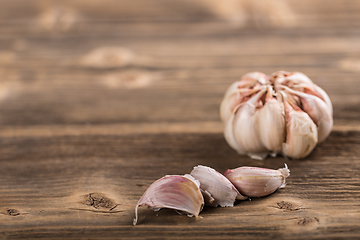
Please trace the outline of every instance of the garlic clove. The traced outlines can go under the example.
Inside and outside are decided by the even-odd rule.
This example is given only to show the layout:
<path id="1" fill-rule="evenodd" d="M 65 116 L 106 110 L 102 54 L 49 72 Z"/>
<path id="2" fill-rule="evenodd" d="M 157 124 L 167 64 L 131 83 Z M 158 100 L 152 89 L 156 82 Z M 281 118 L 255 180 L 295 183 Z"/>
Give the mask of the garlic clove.
<path id="1" fill-rule="evenodd" d="M 318 130 L 318 142 L 321 142 L 327 138 L 330 133 L 332 129 L 333 123 L 332 112 L 332 108 L 329 108 L 325 101 L 316 96 L 293 90 L 287 87 L 283 87 L 286 91 L 291 93 L 300 97 L 302 105 L 303 110 L 307 113 L 317 126 Z"/>
<path id="2" fill-rule="evenodd" d="M 319 97 L 326 102 L 326 103 L 331 110 L 331 116 L 332 114 L 332 104 L 330 99 L 328 95 L 323 89 L 318 86 L 308 77 L 305 74 L 298 72 L 289 73 L 289 72 L 280 71 L 275 73 L 272 76 L 272 80 L 275 81 L 275 89 L 278 89 L 278 84 L 282 84 L 294 90 L 299 90 L 299 88 L 302 88 L 306 91 L 300 91 L 307 93 L 307 90 L 309 90 L 313 93 L 311 94 Z"/>
<path id="3" fill-rule="evenodd" d="M 138 218 L 138 206 L 146 205 L 156 211 L 160 210 L 162 208 L 168 208 L 187 213 L 189 217 L 194 216 L 198 216 L 204 204 L 204 200 L 199 187 L 200 183 L 190 175 L 188 174 L 183 176 L 175 175 L 168 175 L 152 183 L 140 199 L 137 204 L 135 210 L 135 218 L 132 224 L 136 225 Z"/>
<path id="4" fill-rule="evenodd" d="M 240 154 L 244 154 L 246 153 L 243 147 L 237 143 L 236 138 L 235 140 L 233 121 L 234 123 L 235 114 L 231 114 L 230 118 L 229 120 L 225 122 L 224 133 L 225 140 L 226 140 L 228 144 Z M 240 106 L 239 106 L 234 110 L 236 111 Z"/>
<path id="5" fill-rule="evenodd" d="M 268 151 L 264 145 L 263 145 L 262 141 L 258 135 L 258 128 L 257 124 L 258 122 L 256 112 L 256 108 L 262 103 L 260 100 L 263 96 L 266 91 L 266 87 L 262 87 L 264 88 L 257 93 L 241 106 L 237 109 L 233 122 L 233 129 L 232 133 L 237 143 L 246 153 L 250 153 L 253 158 L 261 158 L 266 157 Z"/>
<path id="6" fill-rule="evenodd" d="M 258 110 L 257 115 L 258 124 L 257 122 L 259 136 L 263 144 L 267 149 L 275 154 L 281 152 L 283 142 L 285 141 L 285 118 L 284 105 L 281 98 L 281 96 L 279 93 L 278 99 L 274 97 L 274 93 L 272 88 L 269 85 L 265 100 L 266 104 L 262 108 Z"/>
<path id="7" fill-rule="evenodd" d="M 230 117 L 227 121 L 223 121 L 225 122 L 224 132 L 224 136 L 229 145 L 234 149 L 240 154 L 246 154 L 246 151 L 243 146 L 238 143 L 235 137 L 234 132 L 234 122 L 235 116 L 239 114 L 237 113 L 239 109 L 240 108 L 244 106 L 244 105 L 249 104 L 248 102 L 244 102 L 235 107 L 236 108 L 232 110 Z M 261 89 L 251 89 L 249 95 L 260 91 L 264 91 L 264 87 Z M 250 104 L 256 104 L 255 100 L 256 99 L 250 100 Z M 257 157 L 256 153 L 254 157 L 254 158 Z M 259 96 L 261 97 L 261 93 Z M 267 153 L 266 155 L 263 157 L 266 157 Z M 254 103 L 251 102 L 252 100 Z M 255 112 L 255 111 L 256 110 L 252 111 Z"/>
<path id="8" fill-rule="evenodd" d="M 241 195 L 231 182 L 224 176 L 215 170 L 209 167 L 199 165 L 195 167 L 190 174 L 192 176 L 200 182 L 200 188 L 203 192 L 211 194 L 212 199 L 205 195 L 205 204 L 211 206 L 216 207 L 220 205 L 222 207 L 230 207 L 234 206 L 235 199 L 242 200 L 248 198 Z"/>
<path id="9" fill-rule="evenodd" d="M 249 89 L 246 88 L 242 89 L 236 89 L 234 90 L 224 97 L 224 99 L 221 104 L 220 109 L 220 116 L 222 121 L 226 121 L 230 119 L 231 116 L 240 104 L 248 97 L 254 93 L 258 92 L 260 88 Z"/>
<path id="10" fill-rule="evenodd" d="M 265 85 L 270 83 L 269 78 L 266 74 L 259 72 L 250 72 L 242 76 L 243 81 L 248 79 L 252 79 L 261 84 L 261 85 Z"/>
<path id="11" fill-rule="evenodd" d="M 221 104 L 220 111 L 220 116 L 223 121 L 227 121 L 235 108 L 240 104 L 241 104 L 244 99 L 245 98 L 256 92 L 265 84 L 270 83 L 269 78 L 266 74 L 258 72 L 251 72 L 242 76 L 240 80 L 232 83 L 225 93 L 224 98 Z"/>
<path id="12" fill-rule="evenodd" d="M 312 80 L 304 74 L 300 72 L 293 72 L 279 71 L 272 74 L 272 79 L 271 79 L 274 83 L 275 87 L 280 84 L 287 85 L 285 86 L 291 87 L 295 85 L 302 84 L 313 84 Z"/>
<path id="13" fill-rule="evenodd" d="M 224 96 L 224 98 L 220 106 L 220 117 L 223 122 L 224 120 L 224 122 L 229 120 L 232 114 L 232 110 L 234 109 L 234 104 L 235 106 L 237 102 L 241 102 L 241 96 L 239 92 L 238 91 L 238 86 L 237 88 L 238 82 L 234 82 L 228 89 Z"/>
<path id="14" fill-rule="evenodd" d="M 304 83 L 309 84 L 313 84 L 312 80 L 307 76 L 304 74 L 300 72 L 291 72 L 293 73 L 288 73 L 288 76 L 285 77 L 285 80 L 289 80 L 295 83 L 295 84 Z"/>
<path id="15" fill-rule="evenodd" d="M 237 88 L 226 94 L 220 106 L 220 116 L 222 121 L 228 121 L 240 105 L 249 98 L 251 97 L 251 95 L 257 92 L 263 88 L 264 87 L 256 87 L 252 88 L 245 88 L 239 89 Z"/>
<path id="16" fill-rule="evenodd" d="M 293 90 L 301 92 L 315 96 L 319 98 L 325 102 L 330 112 L 331 117 L 333 113 L 333 109 L 331 101 L 329 97 L 325 91 L 315 84 L 300 84 L 290 88 Z"/>
<path id="17" fill-rule="evenodd" d="M 309 115 L 296 106 L 292 105 L 289 101 L 284 92 L 281 92 L 284 98 L 285 111 L 286 125 L 286 141 L 283 145 L 282 153 L 286 156 L 297 159 L 306 157 L 313 150 L 316 145 L 318 141 L 318 135 L 317 128 L 315 124 L 309 116 Z"/>
<path id="18" fill-rule="evenodd" d="M 314 87 L 316 91 L 321 97 L 323 99 L 330 110 L 330 114 L 332 117 L 333 113 L 333 107 L 330 99 L 328 95 L 323 89 L 316 85 L 314 85 Z"/>
<path id="19" fill-rule="evenodd" d="M 277 189 L 285 187 L 286 183 L 285 182 L 286 178 L 290 175 L 290 171 L 285 163 L 285 168 L 281 168 L 277 170 L 263 168 L 253 167 L 240 167 L 232 170 L 228 170 L 224 173 L 225 177 L 229 179 L 239 191 L 242 194 L 249 197 L 261 197 L 266 196 L 276 191 Z"/>

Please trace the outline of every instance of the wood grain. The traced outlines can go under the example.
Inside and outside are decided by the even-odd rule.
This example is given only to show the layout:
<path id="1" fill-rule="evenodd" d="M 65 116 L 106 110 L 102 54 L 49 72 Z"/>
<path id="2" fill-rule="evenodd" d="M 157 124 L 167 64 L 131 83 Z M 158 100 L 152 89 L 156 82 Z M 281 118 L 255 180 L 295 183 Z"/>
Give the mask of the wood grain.
<path id="1" fill-rule="evenodd" d="M 247 0 L 240 0 L 234 8 L 232 1 L 223 1 L 225 11 L 218 11 L 214 1 L 164 0 L 43 1 L 39 0 L 20 1 L 0 0 L 0 239 L 145 239 L 270 239 L 357 239 L 360 235 L 360 157 L 360 83 L 358 79 L 360 68 L 359 4 L 356 0 L 316 1 L 277 1 L 291 9 L 293 22 L 289 26 L 281 17 L 275 21 L 268 20 L 275 14 L 272 10 L 256 9 L 243 20 L 233 18 Z M 329 94 L 334 106 L 334 127 L 330 137 L 303 160 L 286 159 L 280 156 L 259 162 L 237 154 L 225 142 L 219 117 L 219 105 L 227 87 L 248 71 L 262 71 L 269 74 L 277 70 L 302 71 L 308 75 Z M 286 187 L 267 197 L 237 202 L 234 208 L 204 208 L 199 219 L 186 217 L 166 208 L 157 213 L 144 207 L 140 208 L 139 225 L 132 226 L 135 205 L 148 186 L 163 175 L 189 173 L 195 165 L 207 165 L 220 171 L 245 165 L 279 169 L 286 161 L 291 171 Z"/>
<path id="2" fill-rule="evenodd" d="M 55 237 L 68 237 L 73 238 L 86 237 L 115 237 L 119 234 L 131 238 L 141 237 L 143 233 L 165 238 L 187 236 L 195 238 L 236 238 L 240 236 L 252 238 L 268 238 L 268 234 L 279 238 L 331 237 L 334 232 L 350 238 L 357 233 L 360 214 L 357 201 L 360 196 L 358 180 L 360 163 L 357 156 L 360 152 L 356 147 L 360 144 L 359 132 L 333 132 L 327 141 L 317 147 L 309 157 L 301 161 L 289 160 L 278 157 L 260 162 L 236 154 L 225 142 L 221 133 L 189 134 L 132 134 L 124 136 L 92 136 L 86 135 L 80 136 L 1 138 L 2 151 L 1 185 L 2 233 L 8 238 Z M 131 227 L 135 204 L 146 188 L 156 179 L 168 174 L 181 174 L 190 172 L 193 166 L 199 164 L 211 166 L 222 172 L 229 168 L 246 165 L 274 168 L 281 167 L 285 161 L 291 170 L 287 187 L 268 197 L 238 202 L 234 208 L 205 208 L 201 215 L 201 220 L 178 215 L 171 210 L 162 210 L 158 214 L 146 208 L 141 208 L 139 226 Z M 95 193 L 108 199 L 112 202 L 101 207 L 91 206 L 88 201 L 89 195 Z M 12 208 L 20 214 L 15 216 L 7 213 Z"/>

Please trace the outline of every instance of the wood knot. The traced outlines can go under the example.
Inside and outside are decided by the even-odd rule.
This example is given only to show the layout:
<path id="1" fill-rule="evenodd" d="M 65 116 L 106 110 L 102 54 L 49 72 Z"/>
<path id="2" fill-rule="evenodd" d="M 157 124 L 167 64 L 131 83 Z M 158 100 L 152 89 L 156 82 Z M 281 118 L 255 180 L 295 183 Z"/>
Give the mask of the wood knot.
<path id="1" fill-rule="evenodd" d="M 104 69 L 111 68 L 115 68 L 124 67 L 130 65 L 133 61 L 135 57 L 135 54 L 127 48 L 117 47 L 101 47 L 93 50 L 84 56 L 80 61 L 81 65 L 88 67 Z"/>
<path id="2" fill-rule="evenodd" d="M 284 201 L 280 201 L 282 202 L 278 202 L 277 205 L 278 208 L 281 209 L 288 211 L 295 211 L 300 209 L 300 206 L 295 205 L 292 203 Z"/>
<path id="3" fill-rule="evenodd" d="M 148 73 L 144 72 L 134 71 L 125 71 L 127 72 L 112 73 L 105 76 L 101 79 L 101 84 L 102 84 L 111 89 L 122 88 L 134 89 L 139 88 L 143 88 L 149 86 L 153 81 L 153 76 Z"/>
<path id="4" fill-rule="evenodd" d="M 296 223 L 299 225 L 304 226 L 315 223 L 319 223 L 319 219 L 315 217 L 304 217 L 306 218 L 302 218 Z"/>
<path id="5" fill-rule="evenodd" d="M 74 24 L 77 20 L 77 15 L 74 11 L 69 9 L 55 8 L 50 8 L 42 13 L 39 18 L 39 24 L 45 29 L 49 31 L 66 31 L 70 29 Z"/>
<path id="6" fill-rule="evenodd" d="M 360 71 L 360 59 L 348 58 L 347 58 L 339 61 L 339 67 L 344 70 L 348 71 L 357 72 L 355 71 Z"/>
<path id="7" fill-rule="evenodd" d="M 7 208 L 6 213 L 11 216 L 15 216 L 20 215 L 20 212 L 15 209 L 8 209 Z"/>
<path id="8" fill-rule="evenodd" d="M 110 199 L 98 193 L 89 193 L 85 202 L 86 205 L 91 206 L 96 209 L 100 209 L 103 208 L 111 210 L 115 208 L 117 205 Z"/>
<path id="9" fill-rule="evenodd" d="M 0 62 L 2 65 L 11 64 L 15 62 L 17 57 L 15 53 L 11 51 L 0 51 Z"/>

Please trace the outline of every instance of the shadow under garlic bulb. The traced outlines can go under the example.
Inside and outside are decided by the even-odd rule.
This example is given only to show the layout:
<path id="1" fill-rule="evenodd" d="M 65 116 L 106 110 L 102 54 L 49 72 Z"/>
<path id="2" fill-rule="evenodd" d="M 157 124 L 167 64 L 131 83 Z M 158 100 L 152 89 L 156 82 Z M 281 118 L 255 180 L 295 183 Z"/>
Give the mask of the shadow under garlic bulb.
<path id="1" fill-rule="evenodd" d="M 333 125 L 333 111 L 331 101 L 325 91 L 311 81 L 305 74 L 298 72 L 292 72 L 278 71 L 269 76 L 259 72 L 253 72 L 245 74 L 240 80 L 232 84 L 226 92 L 220 108 L 220 115 L 224 125 L 224 136 L 229 145 L 240 154 L 246 154 L 252 158 L 261 160 L 265 158 L 269 155 L 274 156 L 278 154 L 297 159 L 303 158 L 310 154 L 317 144 L 325 140 L 330 133 Z"/>

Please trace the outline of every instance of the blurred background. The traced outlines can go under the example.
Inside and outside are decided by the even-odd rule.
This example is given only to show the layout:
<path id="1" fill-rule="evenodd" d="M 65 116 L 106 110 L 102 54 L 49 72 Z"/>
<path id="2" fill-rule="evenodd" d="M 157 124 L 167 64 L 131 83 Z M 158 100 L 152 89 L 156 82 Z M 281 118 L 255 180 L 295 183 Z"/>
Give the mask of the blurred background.
<path id="1" fill-rule="evenodd" d="M 103 0 L 72 1 L 32 0 L 22 1 L 0 0 L 0 122 L 2 130 L 24 126 L 83 125 L 150 122 L 219 122 L 218 108 L 226 88 L 248 71 L 261 71 L 268 74 L 278 70 L 302 71 L 328 92 L 334 104 L 335 127 L 344 124 L 357 124 L 360 116 L 360 83 L 358 79 L 360 70 L 360 0 L 302 0 L 277 0 L 273 1 L 257 0 Z"/>

